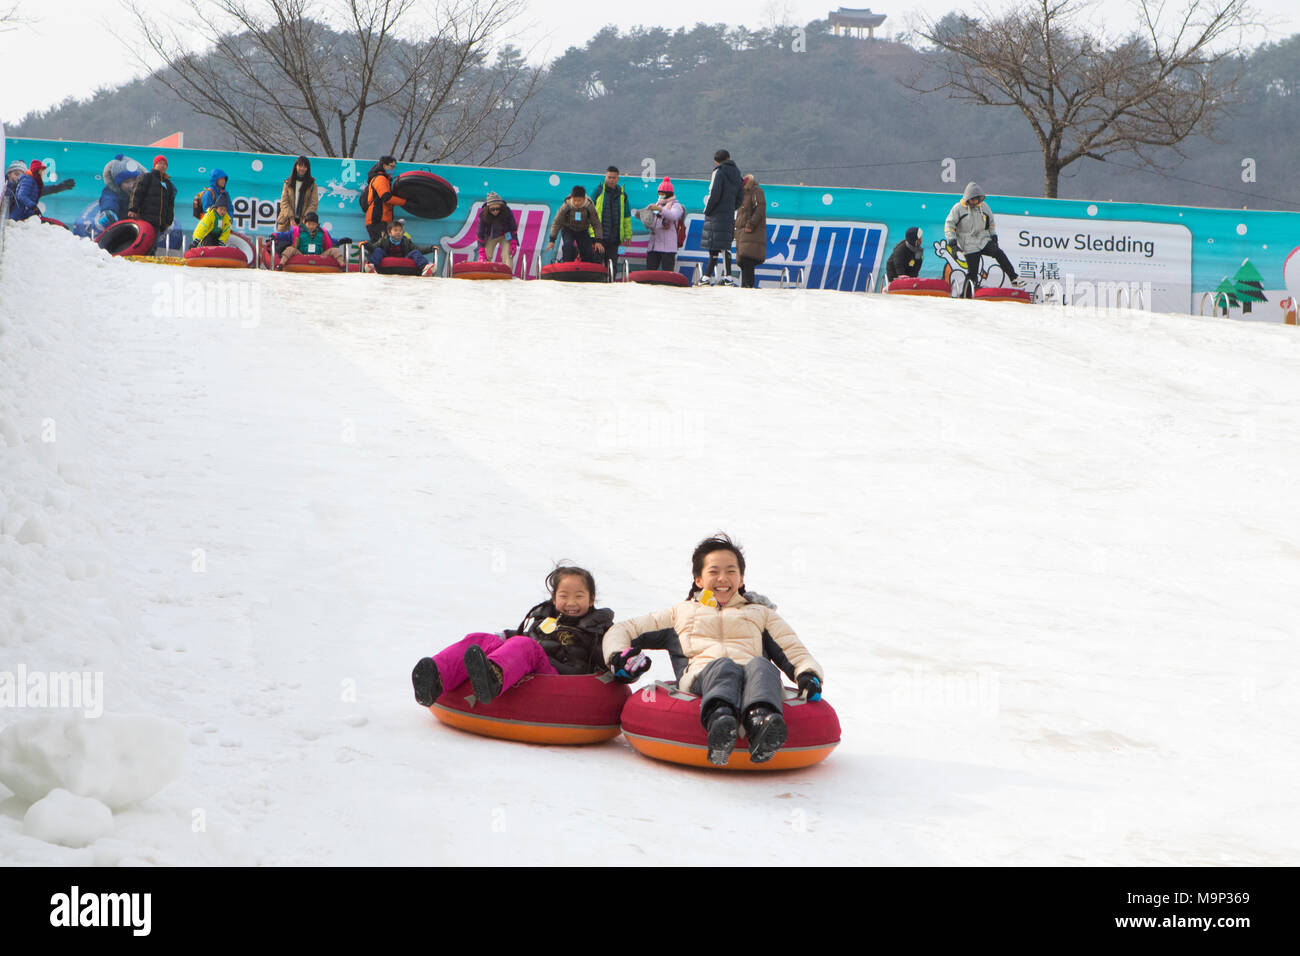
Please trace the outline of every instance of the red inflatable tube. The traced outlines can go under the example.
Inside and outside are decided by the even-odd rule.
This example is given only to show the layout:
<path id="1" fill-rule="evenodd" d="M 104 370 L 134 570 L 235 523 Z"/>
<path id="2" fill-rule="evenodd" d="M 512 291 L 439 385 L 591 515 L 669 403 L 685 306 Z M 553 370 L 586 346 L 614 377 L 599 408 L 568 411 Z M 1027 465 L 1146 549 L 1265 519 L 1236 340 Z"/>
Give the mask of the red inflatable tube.
<path id="1" fill-rule="evenodd" d="M 457 278 L 479 280 L 504 280 L 513 278 L 512 268 L 504 263 L 476 261 L 472 260 L 453 264 L 452 269 L 452 277 Z"/>
<path id="2" fill-rule="evenodd" d="M 254 263 L 256 254 L 256 242 L 249 237 L 241 233 L 232 231 L 226 244 L 227 247 L 236 249 L 240 251 L 244 254 L 246 262 L 250 266 Z"/>
<path id="3" fill-rule="evenodd" d="M 478 703 L 468 682 L 443 694 L 429 709 L 441 723 L 481 735 L 538 744 L 590 744 L 612 739 L 620 733 L 620 715 L 630 693 L 627 685 L 614 682 L 608 675 L 571 676 L 557 675 L 534 675 L 506 691 L 487 705 Z"/>
<path id="4" fill-rule="evenodd" d="M 972 298 L 987 301 L 998 301 L 1028 303 L 1033 301 L 1032 293 L 1026 290 L 1013 287 L 987 287 L 975 290 Z"/>
<path id="5" fill-rule="evenodd" d="M 376 271 L 381 274 L 419 276 L 421 269 L 413 260 L 407 257 L 384 257 L 376 267 Z"/>
<path id="6" fill-rule="evenodd" d="M 297 273 L 337 273 L 342 271 L 340 264 L 331 256 L 299 253 L 292 256 L 286 264 L 282 266 L 282 271 Z"/>
<path id="7" fill-rule="evenodd" d="M 407 201 L 401 208 L 408 214 L 424 219 L 440 219 L 451 215 L 457 207 L 458 197 L 455 189 L 446 179 L 431 173 L 417 170 L 400 173 L 393 181 L 392 194 Z"/>
<path id="8" fill-rule="evenodd" d="M 156 244 L 156 231 L 153 225 L 144 221 L 132 219 L 124 219 L 111 224 L 96 240 L 97 245 L 114 256 L 149 255 Z"/>
<path id="9" fill-rule="evenodd" d="M 564 263 L 558 262 L 543 266 L 540 271 L 541 279 L 548 279 L 575 282 L 603 282 L 608 281 L 609 276 L 606 268 L 603 264 L 576 261 Z"/>
<path id="10" fill-rule="evenodd" d="M 184 253 L 185 265 L 189 266 L 211 268 L 247 268 L 249 263 L 242 250 L 226 246 L 193 246 Z"/>
<path id="11" fill-rule="evenodd" d="M 788 741 L 769 761 L 756 764 L 750 761 L 745 738 L 741 737 L 725 767 L 716 767 L 707 760 L 707 735 L 700 721 L 700 697 L 677 691 L 675 684 L 657 682 L 634 693 L 624 707 L 621 717 L 622 730 L 635 750 L 649 757 L 692 766 L 732 770 L 779 770 L 803 768 L 819 762 L 827 757 L 840 740 L 840 725 L 834 709 L 824 700 L 810 702 L 798 697 L 797 692 L 786 687 L 783 714 L 789 733 Z"/>
<path id="12" fill-rule="evenodd" d="M 640 270 L 628 272 L 627 281 L 636 283 L 688 287 L 690 283 L 689 279 L 680 273 L 672 270 Z"/>
<path id="13" fill-rule="evenodd" d="M 66 224 L 59 220 L 43 216 L 42 215 L 41 220 L 42 223 L 60 226 L 66 230 L 70 228 Z"/>
<path id="14" fill-rule="evenodd" d="M 952 290 L 947 280 L 939 279 L 927 279 L 907 277 L 899 277 L 890 282 L 887 288 L 888 294 L 899 294 L 921 296 L 952 297 Z"/>

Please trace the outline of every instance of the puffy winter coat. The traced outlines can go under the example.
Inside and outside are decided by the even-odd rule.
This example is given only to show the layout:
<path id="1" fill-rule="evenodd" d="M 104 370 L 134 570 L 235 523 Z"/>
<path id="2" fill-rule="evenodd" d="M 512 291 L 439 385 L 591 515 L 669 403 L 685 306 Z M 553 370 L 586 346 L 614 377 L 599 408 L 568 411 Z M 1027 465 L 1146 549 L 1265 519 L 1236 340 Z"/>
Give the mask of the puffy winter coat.
<path id="1" fill-rule="evenodd" d="M 9 214 L 10 220 L 21 221 L 34 216 L 40 217 L 39 204 L 44 186 L 39 174 L 28 173 L 21 178 L 15 186 L 12 203 Z"/>
<path id="2" fill-rule="evenodd" d="M 479 212 L 476 235 L 477 241 L 481 244 L 494 237 L 507 236 L 513 238 L 517 235 L 518 229 L 517 221 L 515 216 L 508 206 L 503 206 L 501 212 L 495 216 L 489 213 L 486 203 Z"/>
<path id="3" fill-rule="evenodd" d="M 897 244 L 893 250 L 886 265 L 886 277 L 889 282 L 900 277 L 917 277 L 921 271 L 924 255 L 923 244 L 919 241 L 914 243 L 905 238 Z"/>
<path id="4" fill-rule="evenodd" d="M 629 648 L 663 648 L 669 651 L 680 689 L 689 693 L 697 676 L 712 661 L 727 657 L 742 665 L 754 658 L 768 657 L 793 679 L 805 671 L 824 678 L 820 667 L 789 625 L 770 606 L 750 602 L 745 595 L 736 592 L 725 606 L 709 607 L 699 603 L 697 591 L 690 598 L 667 609 L 616 623 L 605 635 L 602 648 L 603 659 L 607 661 L 611 655 Z"/>
<path id="5" fill-rule="evenodd" d="M 971 181 L 965 189 L 962 200 L 955 204 L 950 211 L 945 222 L 945 238 L 949 240 L 956 239 L 959 250 L 963 253 L 974 252 L 982 249 L 997 231 L 992 212 L 983 201 L 984 193 L 977 183 Z M 966 200 L 977 196 L 982 200 L 974 207 L 966 206 Z"/>
<path id="6" fill-rule="evenodd" d="M 539 642 L 558 672 L 563 675 L 578 675 L 595 673 L 605 669 L 605 659 L 602 654 L 602 639 L 614 621 L 614 612 L 607 608 L 593 608 L 579 618 L 561 616 L 551 601 L 545 601 L 530 609 L 518 629 L 507 629 L 504 633 L 508 636 L 523 634 Z M 556 618 L 556 626 L 550 634 L 541 631 L 541 625 L 549 618 Z"/>
<path id="7" fill-rule="evenodd" d="M 208 210 L 201 219 L 193 234 L 194 243 L 199 243 L 215 229 L 219 229 L 218 238 L 223 245 L 227 243 L 232 229 L 232 221 L 230 215 L 219 216 L 215 207 Z"/>
<path id="8" fill-rule="evenodd" d="M 605 243 L 612 241 L 613 234 L 617 234 L 617 244 L 624 245 L 632 239 L 632 224 L 630 210 L 625 190 L 617 186 L 610 191 L 603 180 L 591 197 L 595 207 L 599 231 L 595 233 L 595 238 Z M 605 198 L 612 192 L 615 196 L 615 202 L 607 214 L 605 210 Z"/>
<path id="9" fill-rule="evenodd" d="M 219 180 L 228 179 L 227 175 L 222 169 L 214 168 L 211 173 L 209 186 L 200 192 L 200 203 L 201 209 L 205 213 L 211 209 L 217 200 L 225 191 L 225 186 L 219 185 Z"/>
<path id="10" fill-rule="evenodd" d="M 710 187 L 704 210 L 705 218 L 701 242 L 702 247 L 708 251 L 719 251 L 729 249 L 734 238 L 734 220 L 742 189 L 742 175 L 733 160 L 727 159 L 715 167 L 710 180 Z"/>
<path id="11" fill-rule="evenodd" d="M 684 207 L 674 197 L 661 204 L 661 210 L 652 210 L 647 227 L 650 237 L 647 251 L 673 253 L 678 252 L 677 226 L 685 216 Z"/>
<path id="12" fill-rule="evenodd" d="M 392 221 L 394 208 L 406 205 L 406 200 L 392 195 L 392 181 L 382 165 L 377 163 L 370 171 L 366 188 L 369 192 L 369 204 L 366 209 L 365 222 L 368 226 Z"/>
<path id="13" fill-rule="evenodd" d="M 736 244 L 737 256 L 761 263 L 765 261 L 767 249 L 766 230 L 766 203 L 765 194 L 754 178 L 750 176 L 744 180 L 744 185 L 735 220 Z"/>
<path id="14" fill-rule="evenodd" d="M 295 226 L 288 230 L 274 232 L 272 237 L 275 242 L 288 244 L 305 254 L 320 254 L 333 247 L 334 242 L 326 229 L 318 225 L 314 234 L 308 232 L 305 227 Z"/>
<path id="15" fill-rule="evenodd" d="M 129 216 L 151 223 L 161 232 L 166 231 L 174 220 L 174 204 L 176 187 L 168 175 L 151 169 L 140 177 L 131 196 Z"/>
<path id="16" fill-rule="evenodd" d="M 295 221 L 301 222 L 306 214 L 318 210 L 318 190 L 315 179 L 311 177 L 296 181 L 292 175 L 284 181 L 277 218 L 276 229 L 281 232 L 287 231 Z"/>
<path id="17" fill-rule="evenodd" d="M 562 228 L 575 232 L 585 232 L 599 240 L 600 236 L 596 229 L 599 223 L 597 211 L 590 199 L 584 197 L 584 205 L 574 207 L 569 199 L 565 201 L 556 215 L 549 231 L 550 241 L 555 241 Z"/>

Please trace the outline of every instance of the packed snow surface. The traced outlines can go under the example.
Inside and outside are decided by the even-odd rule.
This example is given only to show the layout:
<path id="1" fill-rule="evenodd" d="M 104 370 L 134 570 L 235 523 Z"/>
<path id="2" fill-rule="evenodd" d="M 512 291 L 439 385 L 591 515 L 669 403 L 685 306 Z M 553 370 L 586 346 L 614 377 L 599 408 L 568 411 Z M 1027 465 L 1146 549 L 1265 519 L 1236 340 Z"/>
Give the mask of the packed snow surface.
<path id="1" fill-rule="evenodd" d="M 1296 328 L 1179 316 L 793 290 L 683 289 L 205 271 L 117 260 L 55 228 L 23 223 L 7 231 L 0 274 L 0 752 L 0 860 L 20 864 L 570 864 L 1298 864 L 1297 638 L 1300 604 L 1300 341 Z M 822 665 L 844 739 L 827 761 L 798 773 L 743 774 L 681 768 L 640 757 L 622 740 L 574 749 L 505 743 L 448 729 L 412 701 L 411 665 L 469 631 L 511 627 L 537 599 L 554 560 L 567 557 L 596 573 L 599 602 L 623 617 L 665 607 L 686 595 L 693 544 L 720 529 L 745 544 L 749 585 L 771 597 Z M 111 831 L 100 814 L 72 795 L 114 808 Z M 672 676 L 660 653 L 647 680 Z"/>

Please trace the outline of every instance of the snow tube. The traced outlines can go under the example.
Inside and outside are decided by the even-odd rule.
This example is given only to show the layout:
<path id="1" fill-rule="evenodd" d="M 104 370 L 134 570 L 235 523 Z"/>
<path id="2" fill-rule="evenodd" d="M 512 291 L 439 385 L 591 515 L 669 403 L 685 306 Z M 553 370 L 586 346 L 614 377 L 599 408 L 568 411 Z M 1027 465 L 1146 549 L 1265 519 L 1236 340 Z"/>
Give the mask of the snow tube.
<path id="1" fill-rule="evenodd" d="M 298 253 L 291 257 L 287 263 L 282 267 L 282 271 L 297 273 L 337 273 L 342 271 L 340 265 L 332 256 Z"/>
<path id="2" fill-rule="evenodd" d="M 621 716 L 622 730 L 634 749 L 646 756 L 666 761 L 705 768 L 733 770 L 782 770 L 808 767 L 826 758 L 840 741 L 840 727 L 836 713 L 825 699 L 811 703 L 799 697 L 797 691 L 786 687 L 782 712 L 790 734 L 786 743 L 768 762 L 755 764 L 749 759 L 746 740 L 742 735 L 725 767 L 716 767 L 707 760 L 707 735 L 700 721 L 700 697 L 676 690 L 676 684 L 657 682 L 636 692 L 627 702 Z"/>
<path id="3" fill-rule="evenodd" d="M 193 246 L 185 252 L 184 257 L 186 266 L 212 268 L 244 268 L 248 267 L 248 261 L 242 250 L 228 246 Z"/>
<path id="4" fill-rule="evenodd" d="M 456 278 L 476 280 L 504 280 L 513 278 L 513 269 L 504 263 L 477 261 L 472 260 L 456 263 L 452 267 L 452 277 Z"/>
<path id="5" fill-rule="evenodd" d="M 1032 303 L 1032 293 L 1026 290 L 1013 287 L 988 287 L 975 290 L 972 297 L 979 300 Z"/>
<path id="6" fill-rule="evenodd" d="M 59 220 L 43 216 L 41 216 L 40 219 L 42 223 L 49 224 L 62 227 L 70 231 L 70 228 L 63 222 Z"/>
<path id="7" fill-rule="evenodd" d="M 96 241 L 97 245 L 114 256 L 146 255 L 152 253 L 156 242 L 156 231 L 153 225 L 144 221 L 132 219 L 125 219 L 114 223 L 101 233 Z"/>
<path id="8" fill-rule="evenodd" d="M 376 267 L 376 271 L 381 274 L 419 276 L 421 269 L 413 260 L 407 257 L 384 257 Z"/>
<path id="9" fill-rule="evenodd" d="M 236 249 L 243 253 L 247 264 L 251 265 L 255 261 L 256 249 L 256 242 L 244 234 L 232 231 L 225 246 Z"/>
<path id="10" fill-rule="evenodd" d="M 423 171 L 409 171 L 399 174 L 394 180 L 392 194 L 407 201 L 401 208 L 408 214 L 427 219 L 440 219 L 449 216 L 457 208 L 458 198 L 455 189 L 448 181 L 437 175 Z"/>
<path id="11" fill-rule="evenodd" d="M 541 279 L 548 279 L 575 282 L 601 282 L 608 281 L 608 273 L 604 264 L 575 261 L 573 262 L 558 262 L 542 266 L 540 273 Z"/>
<path id="12" fill-rule="evenodd" d="M 886 288 L 889 294 L 898 294 L 920 296 L 952 297 L 952 291 L 948 281 L 941 279 L 927 279 L 907 277 L 895 278 Z"/>
<path id="13" fill-rule="evenodd" d="M 495 738 L 542 744 L 591 744 L 611 739 L 620 733 L 620 714 L 630 694 L 629 686 L 614 681 L 607 675 L 537 675 L 527 678 L 488 704 L 478 703 L 468 681 L 439 697 L 429 709 L 440 722 L 459 729 Z"/>
<path id="14" fill-rule="evenodd" d="M 689 279 L 680 273 L 672 270 L 638 270 L 629 272 L 627 276 L 627 281 L 638 283 L 689 287 L 690 283 Z"/>

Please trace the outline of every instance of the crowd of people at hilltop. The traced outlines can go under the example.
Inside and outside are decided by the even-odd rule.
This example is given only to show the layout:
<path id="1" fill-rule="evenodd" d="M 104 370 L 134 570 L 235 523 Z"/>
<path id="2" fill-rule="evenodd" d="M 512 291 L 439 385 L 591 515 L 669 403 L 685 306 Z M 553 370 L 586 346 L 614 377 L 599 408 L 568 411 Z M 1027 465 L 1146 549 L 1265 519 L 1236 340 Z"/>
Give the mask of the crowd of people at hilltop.
<path id="1" fill-rule="evenodd" d="M 610 269 L 632 237 L 634 216 L 647 231 L 646 270 L 673 270 L 685 237 L 686 212 L 668 176 L 658 184 L 656 201 L 638 210 L 632 207 L 616 166 L 610 166 L 590 197 L 584 185 L 574 185 L 551 221 L 547 253 L 559 243 L 558 259 L 601 264 Z M 715 151 L 699 245 L 709 255 L 702 280 L 732 285 L 733 245 L 742 287 L 755 287 L 755 268 L 767 261 L 766 197 L 754 174 L 743 174 L 726 149 Z M 175 216 L 176 188 L 168 173 L 168 158 L 160 153 L 149 170 L 119 154 L 105 166 L 96 224 L 101 229 L 123 217 L 149 222 L 161 237 L 171 229 Z M 319 191 L 307 156 L 299 156 L 283 185 L 274 233 L 276 263 L 286 265 L 297 255 L 324 255 L 342 264 L 344 239 L 334 239 L 318 220 Z M 410 258 L 425 275 L 434 269 L 396 214 L 408 201 L 394 192 L 396 158 L 384 155 L 368 172 L 362 198 L 367 236 L 366 267 L 369 272 L 386 256 Z M 969 280 L 965 294 L 978 287 L 982 259 L 991 256 L 1014 286 L 1024 285 L 999 243 L 994 217 L 977 182 L 970 182 L 945 219 L 945 250 L 964 265 Z M 498 193 L 489 191 L 478 213 L 475 236 L 478 261 L 500 261 L 513 268 L 519 245 L 519 225 L 515 213 Z M 232 231 L 232 208 L 225 171 L 212 169 L 208 186 L 194 197 L 192 210 L 197 221 L 191 238 L 195 245 L 225 245 Z M 48 186 L 43 180 L 44 164 L 37 160 L 28 166 L 17 160 L 6 168 L 5 192 L 10 220 L 40 216 L 40 199 L 76 185 L 72 178 Z M 919 276 L 925 257 L 921 229 L 913 225 L 887 257 L 886 280 Z"/>

